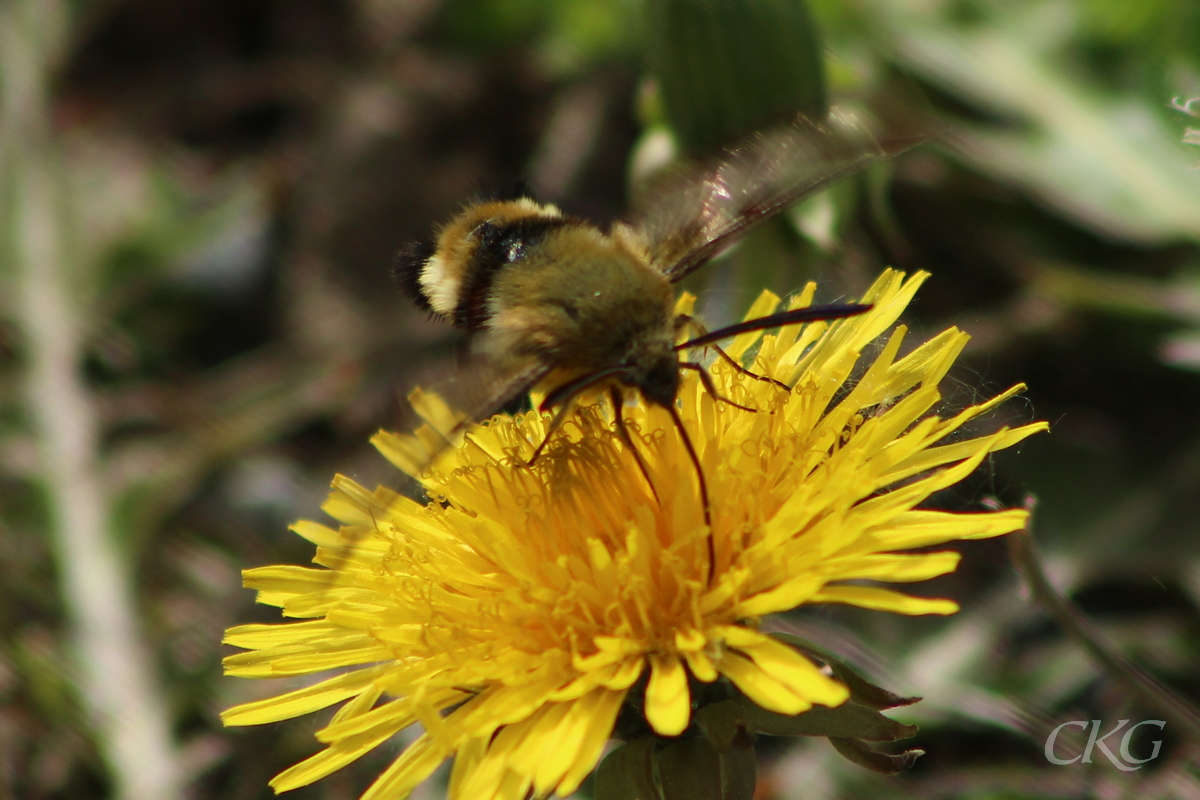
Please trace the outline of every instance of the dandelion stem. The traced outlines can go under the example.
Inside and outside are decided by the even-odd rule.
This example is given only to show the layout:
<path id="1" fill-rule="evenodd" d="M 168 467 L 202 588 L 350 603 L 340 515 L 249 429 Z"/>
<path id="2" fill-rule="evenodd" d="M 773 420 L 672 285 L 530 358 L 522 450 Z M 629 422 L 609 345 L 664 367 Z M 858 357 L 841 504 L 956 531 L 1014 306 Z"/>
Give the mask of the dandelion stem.
<path id="1" fill-rule="evenodd" d="M 1186 730 L 1189 738 L 1200 742 L 1200 712 L 1187 701 L 1125 655 L 1069 600 L 1056 589 L 1044 571 L 1033 545 L 1029 526 L 1010 535 L 1008 542 L 1013 559 L 1034 594 L 1069 636 L 1076 641 L 1100 668 L 1126 688 L 1138 700 Z M 1032 499 L 1026 504 L 1032 513 Z"/>

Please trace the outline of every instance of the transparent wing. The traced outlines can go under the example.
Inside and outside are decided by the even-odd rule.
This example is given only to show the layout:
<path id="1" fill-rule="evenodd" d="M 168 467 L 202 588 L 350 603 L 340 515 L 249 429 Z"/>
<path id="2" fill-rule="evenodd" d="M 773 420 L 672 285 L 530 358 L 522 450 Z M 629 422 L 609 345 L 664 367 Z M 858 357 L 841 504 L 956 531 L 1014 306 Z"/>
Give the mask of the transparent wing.
<path id="1" fill-rule="evenodd" d="M 930 138 L 927 133 L 900 132 L 877 138 L 864 119 L 836 108 L 820 123 L 803 118 L 758 133 L 729 148 L 710 161 L 686 163 L 652 180 L 644 194 L 648 205 L 632 221 L 647 243 L 653 264 L 675 283 L 759 224 L 807 196 L 884 159 L 888 159 Z"/>
<path id="2" fill-rule="evenodd" d="M 551 367 L 536 359 L 496 358 L 485 348 L 477 348 L 450 373 L 419 381 L 418 387 L 409 394 L 410 403 L 422 422 L 412 433 L 396 437 L 394 441 L 403 443 L 402 461 L 406 471 L 415 476 L 433 463 L 445 450 L 461 441 L 462 435 L 474 425 L 498 413 L 511 401 L 527 393 L 551 372 Z M 394 461 L 399 454 L 391 453 Z"/>
<path id="3" fill-rule="evenodd" d="M 414 414 L 422 420 L 419 424 L 401 426 L 413 433 L 380 432 L 372 441 L 386 458 L 414 479 L 462 440 L 476 422 L 483 421 L 500 411 L 509 401 L 528 391 L 550 371 L 538 361 L 523 359 L 500 360 L 475 349 L 458 368 L 450 367 L 423 375 L 408 396 Z M 319 596 L 324 603 L 354 602 L 359 592 L 372 587 L 380 560 L 395 543 L 397 534 L 384 519 L 377 519 L 368 509 L 413 502 L 396 489 L 380 486 L 370 492 L 339 476 L 334 485 L 348 494 L 349 507 L 357 508 L 358 522 L 341 526 L 336 530 L 304 522 L 295 529 L 319 547 L 313 562 L 327 569 L 305 573 L 317 585 L 327 590 Z M 325 606 L 315 610 L 324 614 Z"/>

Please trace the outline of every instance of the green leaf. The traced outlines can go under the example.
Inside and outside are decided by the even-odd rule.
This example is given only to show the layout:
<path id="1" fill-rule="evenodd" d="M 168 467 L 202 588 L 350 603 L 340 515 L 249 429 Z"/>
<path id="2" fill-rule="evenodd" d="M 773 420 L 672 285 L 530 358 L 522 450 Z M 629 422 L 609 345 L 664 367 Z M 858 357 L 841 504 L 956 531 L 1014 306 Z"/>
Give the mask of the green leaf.
<path id="1" fill-rule="evenodd" d="M 1045 34 L 1039 4 L 1011 4 L 991 15 L 986 25 L 964 26 L 930 13 L 909 13 L 902 3 L 876 3 L 879 25 L 896 33 L 892 41 L 904 66 L 970 105 L 1007 120 L 1005 127 L 965 122 L 956 126 L 957 151 L 980 170 L 1026 188 L 1039 199 L 1107 237 L 1151 245 L 1182 237 L 1200 240 L 1200 195 L 1192 166 L 1194 157 L 1180 144 L 1184 124 L 1176 119 L 1167 123 L 1145 99 L 1109 92 L 1098 79 L 1061 68 L 1060 62 L 1073 54 L 1056 51 L 1064 37 Z"/>
<path id="2" fill-rule="evenodd" d="M 646 0 L 646 56 L 649 68 L 657 79 L 665 112 L 683 148 L 693 151 L 711 149 L 800 113 L 820 119 L 828 110 L 820 36 L 803 0 Z"/>

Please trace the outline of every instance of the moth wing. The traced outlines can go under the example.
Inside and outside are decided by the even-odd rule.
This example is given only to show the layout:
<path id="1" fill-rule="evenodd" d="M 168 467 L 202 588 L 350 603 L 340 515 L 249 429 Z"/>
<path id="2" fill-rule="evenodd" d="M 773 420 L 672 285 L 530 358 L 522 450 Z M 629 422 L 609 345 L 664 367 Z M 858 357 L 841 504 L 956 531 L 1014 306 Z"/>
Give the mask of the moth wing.
<path id="1" fill-rule="evenodd" d="M 680 280 L 761 223 L 800 200 L 871 165 L 894 156 L 930 138 L 926 133 L 904 131 L 877 138 L 866 122 L 852 113 L 835 109 L 820 123 L 801 117 L 789 123 L 761 131 L 728 148 L 712 160 L 686 163 L 652 179 L 644 194 L 650 204 L 632 220 L 648 245 L 651 261 L 672 283 Z"/>
<path id="2" fill-rule="evenodd" d="M 408 396 L 413 411 L 423 420 L 412 433 L 381 432 L 373 441 L 387 459 L 411 477 L 417 477 L 460 441 L 473 425 L 498 413 L 506 404 L 532 388 L 552 370 L 535 359 L 497 359 L 486 350 L 487 334 L 472 336 L 473 349 L 464 355 L 459 366 L 422 376 Z M 337 530 L 302 522 L 295 530 L 318 547 L 313 562 L 326 569 L 305 574 L 324 589 L 311 608 L 298 610 L 300 616 L 319 616 L 342 602 L 354 602 L 365 589 L 364 602 L 374 602 L 372 592 L 380 561 L 395 543 L 395 532 L 388 529 L 387 521 L 368 514 L 370 519 L 344 525 Z M 386 506 L 393 502 L 408 502 L 397 490 L 380 486 L 369 497 L 357 496 L 359 516 L 364 508 Z M 339 478 L 343 490 L 357 492 L 364 491 Z"/>
<path id="3" fill-rule="evenodd" d="M 485 347 L 475 347 L 451 373 L 439 375 L 430 380 L 423 380 L 408 395 L 409 404 L 422 421 L 411 434 L 398 435 L 391 438 L 398 449 L 389 453 L 389 457 L 411 475 L 415 476 L 431 465 L 449 448 L 460 443 L 463 435 L 473 426 L 500 412 L 507 404 L 527 393 L 550 373 L 552 367 L 534 358 L 497 358 L 490 355 Z M 484 339 L 488 334 L 477 334 L 474 339 Z"/>

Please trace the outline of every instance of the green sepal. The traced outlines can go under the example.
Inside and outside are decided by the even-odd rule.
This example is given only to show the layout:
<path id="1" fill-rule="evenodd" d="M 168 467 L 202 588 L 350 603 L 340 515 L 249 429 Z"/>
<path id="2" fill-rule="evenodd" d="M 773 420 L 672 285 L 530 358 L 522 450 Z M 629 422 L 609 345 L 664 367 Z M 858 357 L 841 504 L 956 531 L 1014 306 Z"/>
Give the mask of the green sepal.
<path id="1" fill-rule="evenodd" d="M 734 699 L 729 699 L 707 705 L 696 711 L 693 716 L 694 723 L 720 754 L 753 746 L 755 737 L 753 724 L 743 704 Z"/>
<path id="2" fill-rule="evenodd" d="M 819 119 L 827 114 L 828 106 L 822 47 L 815 23 L 803 0 L 646 0 L 646 55 L 649 68 L 658 81 L 663 108 L 684 150 L 707 151 L 799 114 Z"/>
<path id="3" fill-rule="evenodd" d="M 753 798 L 756 780 L 756 759 L 751 737 L 746 737 L 745 744 L 721 752 L 707 736 L 674 739 L 655 756 L 662 800 L 749 800 Z"/>
<path id="4" fill-rule="evenodd" d="M 837 707 L 816 706 L 795 716 L 765 710 L 739 693 L 734 699 L 740 706 L 745 718 L 757 733 L 778 736 L 826 736 L 838 752 L 851 761 L 868 769 L 885 774 L 894 774 L 909 768 L 924 751 L 912 749 L 894 755 L 875 750 L 869 742 L 890 742 L 913 736 L 918 730 L 916 726 L 901 723 L 884 716 L 879 710 L 909 705 L 920 699 L 898 695 L 873 684 L 852 667 L 826 651 L 799 637 L 784 633 L 771 633 L 775 638 L 809 657 L 826 665 L 838 680 L 850 689 L 850 698 Z"/>
<path id="5" fill-rule="evenodd" d="M 773 736 L 820 736 L 834 738 L 851 737 L 867 741 L 889 742 L 913 736 L 918 730 L 915 725 L 907 725 L 888 718 L 876 710 L 859 704 L 851 699 L 836 707 L 815 706 L 807 711 L 792 715 L 769 711 L 758 706 L 748 699 L 742 698 L 741 703 L 747 719 L 755 732 Z"/>
<path id="6" fill-rule="evenodd" d="M 646 735 L 618 746 L 606 756 L 597 768 L 593 793 L 595 800 L 661 800 L 661 794 L 657 785 L 654 770 L 654 754 L 662 740 L 652 735 Z"/>
<path id="7" fill-rule="evenodd" d="M 895 755 L 876 751 L 863 741 L 853 738 L 831 737 L 829 741 L 842 756 L 859 765 L 876 772 L 891 775 L 909 769 L 925 751 L 918 749 L 911 749 Z"/>
<path id="8" fill-rule="evenodd" d="M 661 737 L 650 734 L 641 736 L 613 750 L 601 763 L 597 770 L 593 796 L 598 800 L 751 800 L 756 782 L 755 733 L 740 704 L 726 699 L 696 710 L 689 733 L 679 737 Z"/>
<path id="9" fill-rule="evenodd" d="M 895 694 L 872 683 L 856 670 L 829 652 L 798 636 L 780 632 L 771 632 L 770 636 L 792 647 L 807 656 L 828 665 L 836 679 L 848 688 L 852 700 L 860 705 L 879 710 L 883 710 L 910 705 L 919 701 L 920 697 L 907 697 Z"/>

